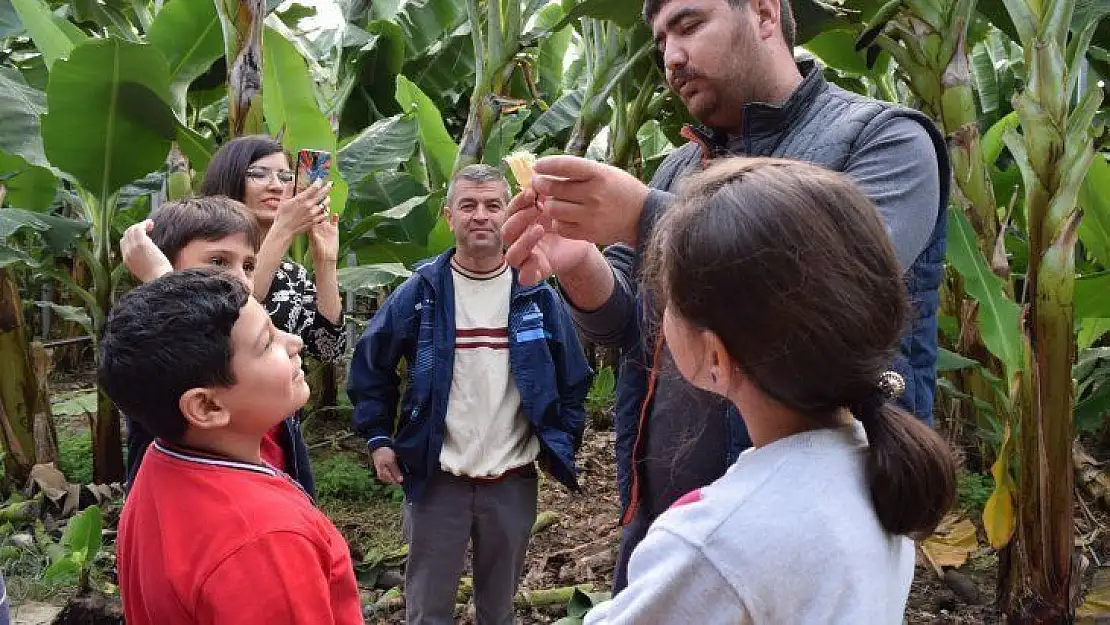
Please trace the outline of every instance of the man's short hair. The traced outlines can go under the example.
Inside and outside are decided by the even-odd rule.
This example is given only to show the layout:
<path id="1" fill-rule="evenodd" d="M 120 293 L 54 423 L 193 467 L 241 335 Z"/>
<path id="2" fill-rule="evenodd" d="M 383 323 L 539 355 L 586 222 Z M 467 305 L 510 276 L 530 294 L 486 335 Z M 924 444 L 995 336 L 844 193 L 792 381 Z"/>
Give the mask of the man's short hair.
<path id="1" fill-rule="evenodd" d="M 796 25 L 790 0 L 780 0 L 780 19 L 783 35 L 788 48 L 793 49 L 796 44 Z M 664 4 L 672 0 L 644 0 L 643 17 L 646 23 L 650 25 Z M 731 5 L 738 8 L 746 4 L 749 0 L 726 0 Z"/>
<path id="2" fill-rule="evenodd" d="M 465 166 L 455 173 L 450 182 L 446 201 L 448 206 L 454 206 L 456 182 L 463 180 L 478 184 L 501 183 L 505 184 L 505 201 L 508 202 L 510 195 L 507 179 L 502 171 L 495 167 L 480 163 Z"/>
<path id="3" fill-rule="evenodd" d="M 257 252 L 261 244 L 262 234 L 256 218 L 241 202 L 222 196 L 204 196 L 189 198 L 164 204 L 151 214 L 154 221 L 151 239 L 173 265 L 177 260 L 177 256 L 186 245 L 195 240 L 216 241 L 237 234 L 244 234 L 249 245 Z"/>
<path id="4" fill-rule="evenodd" d="M 225 387 L 233 384 L 231 332 L 250 296 L 245 284 L 216 268 L 205 267 L 173 272 L 135 288 L 120 299 L 108 316 L 98 343 L 98 382 L 104 391 L 128 418 L 138 422 L 155 436 L 171 441 L 179 440 L 186 431 L 186 421 L 179 407 L 179 399 L 189 389 L 203 387 Z"/>

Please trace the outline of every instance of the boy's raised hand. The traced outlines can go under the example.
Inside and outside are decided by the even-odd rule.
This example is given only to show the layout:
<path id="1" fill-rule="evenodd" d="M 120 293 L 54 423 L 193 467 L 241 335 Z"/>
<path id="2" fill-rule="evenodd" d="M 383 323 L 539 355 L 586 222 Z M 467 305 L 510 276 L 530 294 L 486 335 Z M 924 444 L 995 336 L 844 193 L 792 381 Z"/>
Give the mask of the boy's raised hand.
<path id="1" fill-rule="evenodd" d="M 328 220 L 330 200 L 328 194 L 332 187 L 332 182 L 324 183 L 318 179 L 300 193 L 280 203 L 277 212 L 273 228 L 291 235 L 307 233 L 316 225 Z"/>
<path id="2" fill-rule="evenodd" d="M 154 226 L 154 220 L 148 219 L 130 226 L 125 232 L 119 243 L 124 264 L 136 279 L 144 283 L 149 282 L 165 274 L 173 271 L 172 265 L 160 249 L 154 244 L 149 235 Z"/>

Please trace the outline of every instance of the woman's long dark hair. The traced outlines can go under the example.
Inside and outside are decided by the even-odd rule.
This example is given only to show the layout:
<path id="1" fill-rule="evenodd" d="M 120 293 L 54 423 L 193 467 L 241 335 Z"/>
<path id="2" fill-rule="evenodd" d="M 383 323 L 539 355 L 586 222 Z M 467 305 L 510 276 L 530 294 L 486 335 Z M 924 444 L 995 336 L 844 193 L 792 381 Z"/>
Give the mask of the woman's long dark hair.
<path id="1" fill-rule="evenodd" d="M 221 195 L 243 202 L 245 197 L 246 171 L 250 165 L 260 159 L 275 153 L 285 153 L 283 146 L 267 135 L 250 135 L 233 139 L 220 147 L 211 160 L 199 193 L 204 196 Z"/>
<path id="2" fill-rule="evenodd" d="M 847 178 L 811 164 L 777 159 L 735 159 L 726 160 L 691 178 L 657 227 L 648 254 L 647 271 L 662 302 L 694 326 L 714 332 L 747 377 L 774 401 L 821 422 L 832 424 L 839 410 L 849 408 L 865 428 L 870 447 L 866 468 L 872 501 L 882 526 L 893 534 L 915 535 L 931 532 L 951 506 L 955 495 L 955 464 L 947 445 L 936 433 L 883 396 L 879 377 L 889 368 L 908 319 L 907 295 L 896 255 L 875 206 Z"/>

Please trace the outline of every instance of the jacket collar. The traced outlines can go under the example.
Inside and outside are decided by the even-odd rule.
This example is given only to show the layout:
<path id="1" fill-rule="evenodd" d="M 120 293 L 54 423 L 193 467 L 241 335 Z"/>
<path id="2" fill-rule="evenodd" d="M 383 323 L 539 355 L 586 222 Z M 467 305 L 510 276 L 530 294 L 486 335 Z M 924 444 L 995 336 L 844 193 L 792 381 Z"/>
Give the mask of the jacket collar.
<path id="1" fill-rule="evenodd" d="M 445 280 L 450 278 L 450 261 L 457 249 L 453 246 L 438 256 L 421 262 L 415 267 L 414 272 L 428 283 L 438 296 L 442 296 L 445 285 Z M 513 275 L 511 297 L 530 294 L 542 287 L 543 283 L 530 286 L 522 286 L 519 281 L 519 272 L 517 268 L 509 267 Z"/>
<path id="2" fill-rule="evenodd" d="M 790 96 L 783 102 L 778 104 L 759 102 L 744 104 L 742 111 L 743 129 L 741 137 L 761 136 L 778 133 L 787 128 L 806 112 L 820 94 L 828 90 L 829 86 L 821 69 L 813 59 L 805 59 L 796 64 L 803 77 L 802 81 Z M 726 131 L 701 125 L 687 125 L 682 135 L 694 140 L 702 145 L 704 153 L 713 157 L 727 155 L 730 151 L 730 140 Z"/>
<path id="3" fill-rule="evenodd" d="M 220 457 L 177 444 L 171 444 L 156 438 L 151 445 L 158 451 L 175 459 L 199 465 L 220 467 L 247 471 L 277 477 L 279 472 L 266 463 L 257 464 Z"/>
<path id="4" fill-rule="evenodd" d="M 240 461 L 218 456 L 192 448 L 156 439 L 150 444 L 156 451 L 172 458 L 202 466 L 219 467 L 250 472 L 284 479 L 295 487 L 311 501 L 315 501 L 302 484 L 288 475 L 265 462 L 258 464 Z"/>

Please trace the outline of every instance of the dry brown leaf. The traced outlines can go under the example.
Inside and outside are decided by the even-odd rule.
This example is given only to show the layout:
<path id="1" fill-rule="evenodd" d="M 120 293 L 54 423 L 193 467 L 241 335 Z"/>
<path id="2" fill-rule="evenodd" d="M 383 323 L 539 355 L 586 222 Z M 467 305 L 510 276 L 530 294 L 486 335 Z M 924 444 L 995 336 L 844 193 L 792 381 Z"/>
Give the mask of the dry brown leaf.
<path id="1" fill-rule="evenodd" d="M 35 464 L 30 471 L 30 478 L 38 489 L 42 491 L 51 501 L 57 503 L 67 496 L 69 484 L 62 472 L 52 464 Z"/>
<path id="2" fill-rule="evenodd" d="M 937 566 L 957 568 L 963 565 L 971 554 L 979 548 L 974 524 L 965 518 L 961 520 L 950 516 L 943 521 L 934 535 L 924 540 L 921 544 L 921 548 L 929 560 Z"/>

